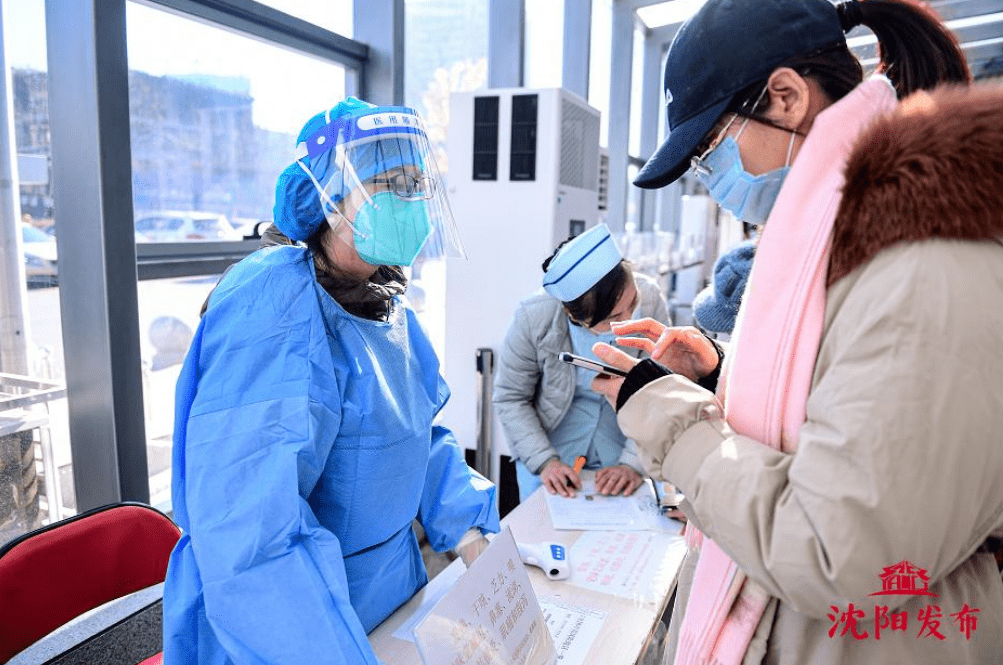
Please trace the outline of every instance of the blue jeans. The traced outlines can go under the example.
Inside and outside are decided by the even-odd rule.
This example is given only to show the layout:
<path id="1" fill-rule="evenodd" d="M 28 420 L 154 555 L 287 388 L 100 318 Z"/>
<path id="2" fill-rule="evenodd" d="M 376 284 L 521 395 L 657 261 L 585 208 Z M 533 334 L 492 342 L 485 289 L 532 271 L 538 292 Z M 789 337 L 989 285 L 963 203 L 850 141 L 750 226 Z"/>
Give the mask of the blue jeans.
<path id="1" fill-rule="evenodd" d="M 521 460 L 516 460 L 515 463 L 517 475 L 517 481 L 519 489 L 519 497 L 520 503 L 525 501 L 534 491 L 542 485 L 539 475 L 531 473 Z"/>

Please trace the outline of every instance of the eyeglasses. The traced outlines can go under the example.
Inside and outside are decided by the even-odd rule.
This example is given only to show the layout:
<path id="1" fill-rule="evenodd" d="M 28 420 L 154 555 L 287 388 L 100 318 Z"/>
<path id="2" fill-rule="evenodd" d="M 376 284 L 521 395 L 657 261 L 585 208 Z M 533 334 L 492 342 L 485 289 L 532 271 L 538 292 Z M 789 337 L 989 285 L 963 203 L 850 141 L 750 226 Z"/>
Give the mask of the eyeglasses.
<path id="1" fill-rule="evenodd" d="M 734 112 L 731 117 L 724 127 L 708 145 L 704 149 L 700 150 L 703 145 L 698 145 L 698 154 L 691 158 L 691 166 L 697 175 L 707 176 L 711 173 L 712 169 L 705 163 L 705 159 L 713 149 L 717 147 L 724 138 L 731 125 L 740 114 Z M 767 92 L 768 84 L 766 84 L 747 113 L 754 113 Z M 751 115 L 746 115 L 746 119 L 738 135 L 740 136 L 745 126 L 753 116 Z M 740 105 L 744 109 L 748 107 L 749 99 L 748 99 Z"/>
<path id="2" fill-rule="evenodd" d="M 436 189 L 436 183 L 430 176 L 416 176 L 404 173 L 400 173 L 388 178 L 372 178 L 368 182 L 379 185 L 384 185 L 399 198 L 403 200 L 426 200 L 434 197 Z"/>
<path id="3" fill-rule="evenodd" d="M 730 127 L 739 116 L 733 113 L 732 116 L 720 131 L 699 153 L 691 158 L 691 166 L 695 173 L 705 176 L 710 174 L 712 170 L 705 162 L 706 157 L 719 145 L 726 135 Z"/>
<path id="4" fill-rule="evenodd" d="M 628 307 L 623 310 L 618 310 L 613 312 L 606 318 L 592 325 L 576 320 L 566 309 L 570 323 L 576 326 L 589 330 L 594 330 L 596 327 L 616 321 L 622 321 L 630 318 L 632 312 L 637 308 L 641 295 L 636 291 Z"/>

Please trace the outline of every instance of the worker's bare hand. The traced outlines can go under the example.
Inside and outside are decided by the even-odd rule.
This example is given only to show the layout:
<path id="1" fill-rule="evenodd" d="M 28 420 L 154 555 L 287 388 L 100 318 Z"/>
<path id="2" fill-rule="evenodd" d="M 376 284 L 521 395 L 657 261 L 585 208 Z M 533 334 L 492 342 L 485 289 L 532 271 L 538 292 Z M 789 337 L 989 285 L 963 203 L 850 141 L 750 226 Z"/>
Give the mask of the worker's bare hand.
<path id="1" fill-rule="evenodd" d="M 595 481 L 597 491 L 604 495 L 619 495 L 630 496 L 643 482 L 642 477 L 632 468 L 626 465 L 601 468 L 596 473 Z"/>
<path id="2" fill-rule="evenodd" d="M 612 330 L 617 336 L 616 343 L 620 346 L 636 348 L 646 351 L 653 360 L 684 376 L 694 382 L 712 373 L 717 366 L 718 356 L 714 346 L 696 327 L 668 327 L 654 319 L 647 318 L 636 320 L 611 323 Z M 638 337 L 620 337 L 623 335 L 641 335 Z"/>
<path id="3" fill-rule="evenodd" d="M 575 496 L 575 490 L 581 488 L 581 482 L 580 478 L 573 468 L 554 458 L 547 462 L 541 470 L 539 476 L 544 487 L 552 494 L 558 494 L 569 498 Z"/>

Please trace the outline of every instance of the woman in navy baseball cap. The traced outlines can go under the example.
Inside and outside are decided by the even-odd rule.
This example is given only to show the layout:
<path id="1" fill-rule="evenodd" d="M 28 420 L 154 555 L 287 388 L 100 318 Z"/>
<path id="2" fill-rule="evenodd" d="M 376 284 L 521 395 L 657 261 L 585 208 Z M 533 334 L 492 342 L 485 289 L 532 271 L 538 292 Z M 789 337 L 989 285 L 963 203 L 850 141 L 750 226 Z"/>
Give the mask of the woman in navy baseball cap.
<path id="1" fill-rule="evenodd" d="M 954 37 L 926 4 L 911 0 L 710 0 L 679 30 L 667 56 L 664 81 L 669 135 L 634 181 L 643 188 L 663 187 L 691 168 L 716 201 L 743 221 L 764 227 L 723 364 L 708 340 L 690 331 L 625 323 L 613 331 L 649 337 L 616 342 L 651 352 L 642 362 L 608 345 L 595 345 L 596 356 L 630 373 L 592 382 L 617 408 L 619 426 L 636 443 L 649 475 L 669 481 L 685 494 L 690 555 L 681 572 L 665 663 L 700 664 L 854 665 L 884 663 L 1003 663 L 1003 587 L 994 554 L 1003 535 L 1003 447 L 999 446 L 1003 400 L 1003 200 L 1003 87 L 971 84 L 967 63 Z M 878 36 L 878 74 L 865 78 L 843 35 L 861 24 Z M 699 384 L 716 370 L 721 375 L 714 394 Z M 929 501 L 932 489 L 947 500 Z"/>

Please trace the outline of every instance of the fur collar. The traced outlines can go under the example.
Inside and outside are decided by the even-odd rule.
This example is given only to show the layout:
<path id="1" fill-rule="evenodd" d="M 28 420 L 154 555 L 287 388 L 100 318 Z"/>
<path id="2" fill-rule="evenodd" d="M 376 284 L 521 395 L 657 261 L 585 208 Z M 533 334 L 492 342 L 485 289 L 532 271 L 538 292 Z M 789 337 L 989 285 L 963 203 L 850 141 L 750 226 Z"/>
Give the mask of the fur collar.
<path id="1" fill-rule="evenodd" d="M 827 282 L 831 285 L 874 257 L 879 251 L 894 244 L 934 238 L 981 240 L 1003 238 L 1003 86 L 978 85 L 969 87 L 950 86 L 917 93 L 904 100 L 892 114 L 875 122 L 860 136 L 846 165 L 846 186 L 835 221 Z"/>

